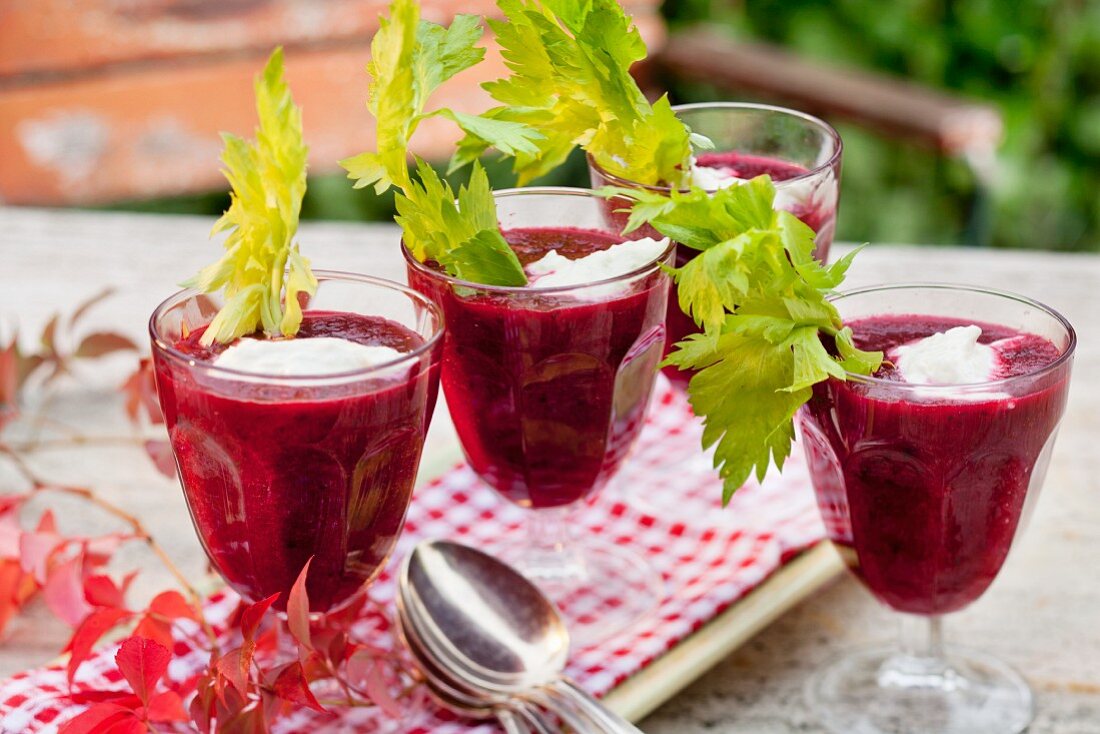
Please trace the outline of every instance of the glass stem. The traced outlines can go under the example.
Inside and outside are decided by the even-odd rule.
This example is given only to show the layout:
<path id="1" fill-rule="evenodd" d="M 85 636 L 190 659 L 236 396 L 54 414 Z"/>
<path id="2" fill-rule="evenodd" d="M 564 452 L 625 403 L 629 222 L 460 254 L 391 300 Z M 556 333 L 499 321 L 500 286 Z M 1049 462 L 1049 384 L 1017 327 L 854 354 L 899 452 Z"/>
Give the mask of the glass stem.
<path id="1" fill-rule="evenodd" d="M 926 616 L 907 614 L 900 614 L 900 647 L 903 653 L 911 657 L 921 659 L 940 660 L 944 657 L 942 616 Z"/>
<path id="2" fill-rule="evenodd" d="M 900 614 L 900 626 L 899 651 L 884 662 L 878 673 L 877 679 L 880 686 L 889 688 L 955 690 L 963 683 L 945 658 L 942 628 L 942 617 Z"/>
<path id="3" fill-rule="evenodd" d="M 527 550 L 517 559 L 509 559 L 528 575 L 543 582 L 582 578 L 586 575 L 586 564 L 575 540 L 572 506 L 550 508 L 530 509 L 526 513 Z"/>

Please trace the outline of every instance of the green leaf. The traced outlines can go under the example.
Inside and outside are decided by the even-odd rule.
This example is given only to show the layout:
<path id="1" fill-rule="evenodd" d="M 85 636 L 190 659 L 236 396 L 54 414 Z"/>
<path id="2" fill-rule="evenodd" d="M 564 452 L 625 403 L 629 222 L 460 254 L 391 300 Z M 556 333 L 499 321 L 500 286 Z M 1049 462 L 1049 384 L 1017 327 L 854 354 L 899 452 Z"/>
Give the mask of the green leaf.
<path id="1" fill-rule="evenodd" d="M 810 396 L 812 386 L 831 377 L 844 380 L 847 372 L 869 374 L 879 367 L 883 355 L 857 350 L 828 296 L 842 281 L 851 257 L 827 268 L 813 258 L 813 232 L 791 215 L 773 210 L 775 188 L 766 176 L 709 195 L 700 189 L 667 193 L 609 188 L 600 192 L 604 197 L 625 199 L 633 203 L 634 224 L 646 224 L 703 252 L 675 271 L 680 305 L 705 331 L 678 343 L 664 363 L 698 372 L 689 384 L 689 398 L 696 413 L 704 419 L 704 446 L 716 445 L 715 462 L 723 479 L 725 502 L 749 476 L 763 477 L 772 462 L 781 469 L 794 436 L 793 415 Z M 829 351 L 822 336 L 834 337 L 836 354 Z"/>
<path id="2" fill-rule="evenodd" d="M 794 367 L 789 346 L 772 344 L 759 337 L 728 334 L 721 337 L 718 349 L 724 356 L 698 372 L 689 383 L 689 399 L 694 410 L 704 421 L 703 447 L 717 446 L 714 461 L 724 484 L 723 501 L 727 503 L 736 490 L 753 474 L 762 479 L 771 463 L 780 468 L 789 453 L 794 434 L 792 421 L 795 411 L 809 398 L 809 388 L 790 393 L 784 390 L 792 383 Z"/>
<path id="3" fill-rule="evenodd" d="M 371 45 L 372 59 L 367 69 L 372 78 L 367 105 L 377 121 L 376 149 L 340 161 L 357 188 L 372 186 L 378 195 L 396 186 L 397 223 L 403 228 L 404 242 L 417 260 L 438 262 L 453 276 L 490 285 L 525 285 L 526 278 L 515 254 L 500 235 L 493 198 L 483 169 L 476 163 L 468 186 L 459 190 L 458 203 L 451 186 L 423 161 L 417 161 L 417 180 L 409 176 L 409 141 L 422 120 L 435 116 L 453 120 L 467 135 L 467 142 L 455 153 L 452 169 L 473 161 L 490 144 L 513 155 L 535 155 L 541 134 L 520 121 L 490 116 L 480 117 L 445 109 L 424 112 L 431 93 L 454 75 L 479 63 L 486 51 L 475 46 L 483 35 L 478 16 L 458 14 L 448 28 L 421 19 L 417 0 L 393 0 L 388 18 L 383 18 Z"/>
<path id="4" fill-rule="evenodd" d="M 225 303 L 201 337 L 203 344 L 226 343 L 262 328 L 267 335 L 295 335 L 301 320 L 298 295 L 315 293 L 317 285 L 306 260 L 297 255 L 297 247 L 293 242 L 298 226 L 302 199 L 306 190 L 307 148 L 303 140 L 301 115 L 284 80 L 282 48 L 276 48 L 255 84 L 256 105 L 259 122 L 254 143 L 224 132 L 223 172 L 232 189 L 230 207 L 215 224 L 213 233 L 229 232 L 224 242 L 225 254 L 216 262 L 206 267 L 183 285 L 205 292 L 224 290 Z"/>
<path id="5" fill-rule="evenodd" d="M 527 280 L 519 260 L 499 232 L 495 204 L 485 171 L 480 164 L 475 162 L 469 183 L 460 189 L 456 197 L 451 187 L 425 161 L 418 161 L 418 182 L 414 182 L 406 192 L 398 193 L 395 199 L 398 213 L 396 220 L 403 230 L 406 244 L 413 255 L 422 261 L 432 260 L 440 264 L 454 277 L 486 285 L 523 286 Z"/>
<path id="6" fill-rule="evenodd" d="M 443 263 L 461 279 L 475 283 L 508 286 L 524 286 L 527 281 L 525 273 L 515 254 L 497 229 L 486 229 L 474 235 L 447 253 Z"/>
<path id="7" fill-rule="evenodd" d="M 649 184 L 683 184 L 691 155 L 691 132 L 675 115 L 666 97 L 651 105 L 629 72 L 633 65 L 646 57 L 646 47 L 633 22 L 616 0 L 497 0 L 505 20 L 489 20 L 510 73 L 508 77 L 482 85 L 500 105 L 481 117 L 523 123 L 543 135 L 533 141 L 538 151 L 518 149 L 511 153 L 469 125 L 451 168 L 473 160 L 491 146 L 514 158 L 513 164 L 521 186 L 561 165 L 576 145 L 588 151 L 605 170 L 631 181 Z"/>

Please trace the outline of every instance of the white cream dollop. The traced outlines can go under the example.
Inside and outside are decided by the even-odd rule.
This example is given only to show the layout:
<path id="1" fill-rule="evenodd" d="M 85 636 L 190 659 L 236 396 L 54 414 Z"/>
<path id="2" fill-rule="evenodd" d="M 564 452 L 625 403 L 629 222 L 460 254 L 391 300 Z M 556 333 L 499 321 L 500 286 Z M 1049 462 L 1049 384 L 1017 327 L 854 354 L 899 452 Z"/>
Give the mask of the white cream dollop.
<path id="1" fill-rule="evenodd" d="M 977 324 L 952 328 L 895 348 L 888 354 L 907 383 L 922 385 L 962 385 L 986 382 L 995 378 L 998 361 L 998 352 L 994 347 L 978 343 L 982 330 Z"/>
<path id="2" fill-rule="evenodd" d="M 525 270 L 533 287 L 544 288 L 583 285 L 613 278 L 635 271 L 658 258 L 669 246 L 669 238 L 658 240 L 648 237 L 612 245 L 606 249 L 593 252 L 581 258 L 569 259 L 552 250 L 543 257 L 527 265 Z"/>
<path id="3" fill-rule="evenodd" d="M 822 206 L 835 209 L 837 196 L 837 188 L 830 173 L 822 179 L 800 178 L 777 182 L 775 198 L 773 205 L 776 210 L 791 211 L 806 207 L 816 195 L 820 197 Z M 694 185 L 709 192 L 713 192 L 744 183 L 748 180 L 730 174 L 720 168 L 699 166 L 693 157 L 691 161 L 691 180 Z"/>
<path id="4" fill-rule="evenodd" d="M 728 173 L 719 168 L 698 165 L 693 157 L 691 163 L 691 178 L 692 184 L 709 192 L 713 192 L 746 182 L 746 180 Z"/>
<path id="5" fill-rule="evenodd" d="M 296 339 L 279 339 L 273 340 L 242 338 L 218 355 L 213 362 L 216 366 L 254 374 L 290 377 L 328 375 L 349 372 L 376 366 L 396 359 L 402 353 L 392 348 L 383 346 L 370 346 L 336 337 L 312 337 Z"/>

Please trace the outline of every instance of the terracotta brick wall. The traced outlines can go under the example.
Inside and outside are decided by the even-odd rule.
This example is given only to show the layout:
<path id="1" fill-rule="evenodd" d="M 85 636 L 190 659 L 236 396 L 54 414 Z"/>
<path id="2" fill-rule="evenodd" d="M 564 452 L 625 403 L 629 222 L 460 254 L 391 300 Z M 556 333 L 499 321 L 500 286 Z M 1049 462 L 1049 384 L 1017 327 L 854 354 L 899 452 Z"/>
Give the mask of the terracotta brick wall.
<path id="1" fill-rule="evenodd" d="M 220 129 L 250 134 L 255 124 L 250 82 L 274 44 L 286 46 L 288 77 L 303 113 L 314 172 L 336 171 L 336 160 L 372 145 L 372 121 L 364 108 L 369 41 L 386 3 L 373 0 L 0 0 L 0 203 L 37 204 L 91 203 L 165 196 L 222 187 L 217 161 Z M 491 48 L 489 60 L 457 77 L 437 101 L 464 111 L 478 111 L 489 104 L 478 83 L 503 74 L 502 64 Z M 456 12 L 491 14 L 496 6 L 488 0 L 424 0 L 424 17 L 444 23 Z M 628 4 L 651 48 L 665 40 L 655 0 L 637 0 Z M 455 136 L 452 127 L 441 122 L 418 133 L 418 153 L 430 157 L 444 156 Z"/>

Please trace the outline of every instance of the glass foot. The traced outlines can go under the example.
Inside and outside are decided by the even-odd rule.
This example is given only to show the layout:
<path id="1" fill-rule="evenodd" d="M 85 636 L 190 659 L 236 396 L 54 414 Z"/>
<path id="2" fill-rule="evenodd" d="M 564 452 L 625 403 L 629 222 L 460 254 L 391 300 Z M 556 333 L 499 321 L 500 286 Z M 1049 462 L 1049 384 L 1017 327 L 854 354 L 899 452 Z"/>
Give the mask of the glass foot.
<path id="1" fill-rule="evenodd" d="M 655 612 L 667 595 L 664 580 L 641 555 L 622 546 L 586 537 L 582 542 L 573 541 L 567 547 L 553 546 L 518 547 L 511 545 L 496 546 L 488 550 L 514 567 L 535 583 L 556 605 L 566 620 L 572 647 L 578 649 L 601 643 L 636 625 Z"/>
<path id="2" fill-rule="evenodd" d="M 1024 679 L 1008 665 L 989 655 L 968 649 L 949 648 L 943 659 L 917 657 L 900 653 L 895 647 L 861 651 L 846 656 L 820 671 L 808 681 L 805 692 L 810 707 L 830 731 L 843 734 L 1017 734 L 1028 727 L 1034 715 L 1033 694 Z"/>

